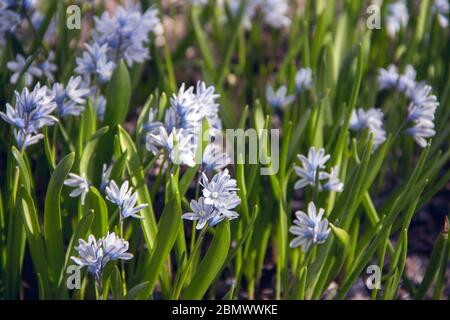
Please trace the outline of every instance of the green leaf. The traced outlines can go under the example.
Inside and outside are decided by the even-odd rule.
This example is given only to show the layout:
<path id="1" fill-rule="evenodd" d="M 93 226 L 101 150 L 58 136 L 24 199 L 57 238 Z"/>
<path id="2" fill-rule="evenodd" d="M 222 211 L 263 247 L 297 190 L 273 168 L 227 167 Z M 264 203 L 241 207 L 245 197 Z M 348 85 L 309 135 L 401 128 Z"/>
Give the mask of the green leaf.
<path id="1" fill-rule="evenodd" d="M 65 257 L 64 264 L 63 268 L 61 268 L 59 277 L 57 298 L 61 299 L 67 297 L 67 287 L 66 285 L 67 275 L 66 271 L 69 264 L 71 262 L 70 257 L 75 255 L 75 248 L 77 243 L 79 239 L 86 239 L 88 235 L 89 230 L 93 222 L 94 214 L 91 209 L 91 211 L 85 214 L 78 223 L 73 233 L 69 243 Z"/>
<path id="2" fill-rule="evenodd" d="M 129 74 L 126 65 L 122 59 L 117 66 L 108 85 L 106 96 L 107 101 L 104 120 L 104 124 L 113 127 L 118 124 L 122 124 L 125 120 L 128 113 L 131 96 L 131 86 Z"/>
<path id="3" fill-rule="evenodd" d="M 74 160 L 75 153 L 70 153 L 57 166 L 50 179 L 46 194 L 44 214 L 44 234 L 47 251 L 49 267 L 50 281 L 55 284 L 58 280 L 59 274 L 64 262 L 63 229 L 62 231 L 61 210 L 60 206 L 61 198 L 61 192 L 66 178 L 72 167 Z"/>
<path id="4" fill-rule="evenodd" d="M 27 239 L 35 271 L 40 275 L 39 279 L 41 280 L 42 288 L 42 294 L 48 297 L 50 296 L 50 285 L 48 273 L 48 266 L 45 247 L 35 206 L 32 199 L 27 192 L 24 187 L 21 186 L 18 197 L 18 202 L 19 210 L 21 211 L 25 228 Z"/>
<path id="5" fill-rule="evenodd" d="M 101 138 L 108 132 L 109 128 L 107 126 L 100 129 L 96 132 L 94 134 L 88 141 L 84 149 L 83 148 L 83 153 L 80 160 L 80 173 L 85 175 L 88 180 L 92 181 L 94 177 L 93 171 L 98 166 L 95 166 L 94 155 L 98 150 L 98 146 Z"/>
<path id="6" fill-rule="evenodd" d="M 152 251 L 149 263 L 144 278 L 148 283 L 147 287 L 142 293 L 140 297 L 143 298 L 148 298 L 152 293 L 156 284 L 158 277 L 163 269 L 164 265 L 168 258 L 171 250 L 175 243 L 181 223 L 181 203 L 177 183 L 172 174 L 166 189 L 169 193 L 168 200 L 162 214 L 158 224 L 158 232 L 156 236 L 155 245 Z"/>
<path id="7" fill-rule="evenodd" d="M 94 212 L 94 217 L 92 227 L 92 232 L 97 239 L 106 235 L 109 229 L 108 224 L 108 215 L 107 206 L 104 199 L 100 194 L 98 190 L 93 186 L 91 186 L 86 198 L 86 209 L 92 209 Z"/>
<path id="8" fill-rule="evenodd" d="M 231 235 L 229 221 L 225 220 L 216 227 L 214 237 L 207 251 L 205 256 L 198 267 L 190 283 L 184 291 L 182 297 L 187 300 L 197 300 L 203 297 L 215 278 L 217 274 L 221 269 L 226 260 L 228 252 L 230 247 Z"/>
<path id="9" fill-rule="evenodd" d="M 145 282 L 143 282 L 131 288 L 127 293 L 124 298 L 126 300 L 135 300 L 145 291 L 148 286 L 149 285 L 147 281 Z"/>
<path id="10" fill-rule="evenodd" d="M 137 150 L 130 136 L 124 129 L 119 126 L 119 138 L 122 150 L 122 151 L 127 153 L 127 168 L 132 184 L 136 189 L 138 193 L 138 198 L 140 203 L 146 203 L 149 205 L 140 212 L 144 219 L 141 220 L 141 224 L 143 229 L 145 239 L 150 250 L 153 246 L 157 229 L 154 214 L 152 207 L 152 203 L 139 157 L 137 153 Z"/>

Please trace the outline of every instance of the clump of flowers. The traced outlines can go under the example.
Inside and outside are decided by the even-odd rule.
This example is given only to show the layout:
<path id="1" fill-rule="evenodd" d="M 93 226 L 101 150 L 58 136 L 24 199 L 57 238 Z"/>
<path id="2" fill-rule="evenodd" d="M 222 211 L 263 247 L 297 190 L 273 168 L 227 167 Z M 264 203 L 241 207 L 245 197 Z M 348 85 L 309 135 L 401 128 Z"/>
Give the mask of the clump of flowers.
<path id="1" fill-rule="evenodd" d="M 307 158 L 303 155 L 298 155 L 298 159 L 302 162 L 302 166 L 295 166 L 294 169 L 296 173 L 300 178 L 294 185 L 294 189 L 300 189 L 309 186 L 314 187 L 318 186 L 320 190 L 325 190 L 337 192 L 343 192 L 343 183 L 338 179 L 337 174 L 338 171 L 336 167 L 332 168 L 330 173 L 324 171 L 326 162 L 330 159 L 330 154 L 325 154 L 325 150 L 321 148 L 317 150 L 315 147 L 310 147 Z M 329 180 L 326 184 L 323 185 L 319 182 L 322 180 Z"/>
<path id="2" fill-rule="evenodd" d="M 202 192 L 203 196 L 197 201 L 193 200 L 191 202 L 191 208 L 192 212 L 188 212 L 182 216 L 183 219 L 192 220 L 198 220 L 197 229 L 202 229 L 208 221 L 209 225 L 213 226 L 225 219 L 236 219 L 239 215 L 234 209 L 239 205 L 241 200 L 237 194 L 238 189 L 236 180 L 231 178 L 228 172 L 228 169 L 225 170 L 214 175 L 210 181 L 203 172 L 200 184 L 203 188 Z"/>
<path id="3" fill-rule="evenodd" d="M 404 93 L 409 100 L 407 121 L 414 125 L 405 131 L 413 137 L 417 144 L 423 148 L 427 145 L 427 138 L 431 138 L 435 135 L 434 124 L 435 113 L 439 104 L 436 96 L 432 94 L 432 87 L 423 82 L 416 83 L 416 72 L 413 66 L 407 65 L 403 74 L 399 74 L 397 67 L 391 65 L 386 69 L 379 69 L 378 84 L 381 89 L 387 89 L 396 88 L 399 93 Z"/>
<path id="4" fill-rule="evenodd" d="M 118 260 L 129 260 L 133 258 L 132 254 L 128 252 L 129 243 L 112 232 L 98 240 L 95 239 L 94 235 L 89 235 L 87 243 L 84 239 L 79 239 L 79 245 L 75 248 L 78 252 L 78 257 L 72 256 L 71 258 L 79 267 L 87 267 L 89 273 L 95 278 L 97 287 L 101 289 L 101 284 L 103 271 L 108 262 Z"/>
<path id="5" fill-rule="evenodd" d="M 16 102 L 14 107 L 8 103 L 6 106 L 6 113 L 0 111 L 0 117 L 5 121 L 14 127 L 14 133 L 19 149 L 23 149 L 36 143 L 44 137 L 39 131 L 42 127 L 54 125 L 58 120 L 53 116 L 51 114 L 57 106 L 52 96 L 49 94 L 46 86 L 41 87 L 39 83 L 38 83 L 31 92 L 28 88 L 24 88 L 21 93 L 15 91 Z"/>
<path id="6" fill-rule="evenodd" d="M 328 226 L 328 219 L 323 218 L 324 210 L 325 209 L 319 208 L 318 212 L 314 203 L 310 202 L 308 205 L 308 214 L 302 211 L 298 211 L 295 213 L 296 219 L 294 219 L 294 225 L 289 228 L 289 230 L 295 237 L 290 243 L 290 248 L 295 248 L 302 245 L 302 251 L 306 252 L 314 245 L 322 244 L 326 241 L 330 233 L 330 229 Z"/>
<path id="7" fill-rule="evenodd" d="M 128 1 L 125 7 L 117 6 L 112 14 L 105 12 L 99 17 L 95 17 L 95 26 L 94 39 L 97 44 L 101 46 L 107 45 L 109 58 L 117 62 L 118 60 L 123 58 L 130 67 L 135 63 L 141 63 L 150 58 L 148 46 L 149 40 L 149 33 L 153 31 L 160 23 L 157 10 L 153 8 L 149 9 L 142 14 L 139 5 L 134 5 Z"/>
<path id="8" fill-rule="evenodd" d="M 407 26 L 409 18 L 408 8 L 403 0 L 398 1 L 388 5 L 388 15 L 386 19 L 386 24 L 388 35 L 392 38 L 396 36 L 399 32 L 402 27 L 404 28 Z"/>

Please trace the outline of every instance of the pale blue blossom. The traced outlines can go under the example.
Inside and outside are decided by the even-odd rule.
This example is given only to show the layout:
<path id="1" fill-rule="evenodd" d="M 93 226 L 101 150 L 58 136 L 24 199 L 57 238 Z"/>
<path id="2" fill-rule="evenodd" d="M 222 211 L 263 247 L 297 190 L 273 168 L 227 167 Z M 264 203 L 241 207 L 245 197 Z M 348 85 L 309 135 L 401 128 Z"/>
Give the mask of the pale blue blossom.
<path id="1" fill-rule="evenodd" d="M 377 79 L 379 87 L 381 90 L 386 89 L 390 89 L 396 87 L 400 76 L 398 72 L 397 66 L 390 64 L 387 69 L 381 68 L 379 69 L 379 73 Z"/>
<path id="2" fill-rule="evenodd" d="M 426 147 L 428 143 L 426 139 L 429 138 L 433 137 L 436 133 L 434 129 L 434 122 L 426 120 L 418 120 L 420 121 L 415 121 L 413 127 L 411 127 L 407 129 L 407 133 L 413 137 L 416 142 L 420 147 L 424 148 Z"/>
<path id="3" fill-rule="evenodd" d="M 117 6 L 112 14 L 108 12 L 104 12 L 100 17 L 94 17 L 95 23 L 95 29 L 94 38 L 97 43 L 108 45 L 110 58 L 117 62 L 122 57 L 127 63 L 129 67 L 136 63 L 141 63 L 150 58 L 148 46 L 149 41 L 149 33 L 153 31 L 160 23 L 157 10 L 153 8 L 148 9 L 144 14 L 140 13 L 140 5 L 132 5 L 129 1 L 125 7 Z"/>
<path id="4" fill-rule="evenodd" d="M 138 214 L 140 211 L 148 206 L 148 204 L 142 204 L 135 207 L 138 197 L 137 191 L 133 193 L 132 187 L 129 187 L 129 182 L 127 181 L 123 182 L 120 189 L 113 179 L 108 185 L 105 190 L 107 200 L 113 203 L 118 207 L 120 218 L 121 224 L 125 218 L 132 217 L 142 219 L 142 217 Z"/>
<path id="5" fill-rule="evenodd" d="M 432 137 L 436 134 L 434 127 L 435 112 L 439 104 L 435 95 L 431 94 L 432 89 L 431 86 L 422 83 L 417 85 L 415 89 L 410 92 L 411 103 L 408 107 L 408 115 L 407 120 L 413 123 L 413 126 L 407 129 L 407 133 L 412 136 L 417 143 L 423 148 L 426 147 L 427 143 L 426 138 Z"/>
<path id="6" fill-rule="evenodd" d="M 360 108 L 353 111 L 351 117 L 349 128 L 355 131 L 360 131 L 364 129 L 368 129 L 373 136 L 373 143 L 375 149 L 386 140 L 386 132 L 383 128 L 383 119 L 384 113 L 379 109 L 371 108 L 367 110 Z"/>
<path id="7" fill-rule="evenodd" d="M 313 83 L 312 74 L 312 70 L 309 68 L 300 68 L 297 72 L 295 78 L 295 84 L 297 92 L 302 92 L 311 88 Z"/>
<path id="8" fill-rule="evenodd" d="M 38 78 L 42 76 L 42 70 L 38 67 L 36 65 L 34 61 L 31 61 L 32 57 L 25 58 L 22 54 L 16 54 L 16 61 L 9 61 L 7 64 L 7 68 L 13 73 L 10 79 L 11 84 L 16 84 L 19 80 L 20 75 L 22 74 L 24 78 L 26 86 L 30 86 L 32 83 L 34 78 Z"/>
<path id="9" fill-rule="evenodd" d="M 321 189 L 334 192 L 342 192 L 343 190 L 344 185 L 340 180 L 338 176 L 338 171 L 337 167 L 332 167 L 329 174 L 327 174 L 327 178 L 326 176 L 327 181 L 322 187 Z"/>
<path id="10" fill-rule="evenodd" d="M 200 197 L 198 201 L 194 200 L 191 200 L 190 205 L 192 212 L 189 212 L 182 215 L 183 219 L 194 221 L 198 221 L 196 227 L 197 231 L 201 229 L 205 226 L 207 222 L 213 219 L 217 214 L 217 213 L 212 204 L 206 204 L 204 201 L 204 197 Z"/>
<path id="11" fill-rule="evenodd" d="M 433 4 L 432 9 L 433 14 L 437 15 L 437 17 L 439 24 L 442 28 L 447 28 L 449 24 L 449 20 L 448 16 L 450 11 L 450 5 L 448 1 L 449 0 L 435 0 Z"/>
<path id="12" fill-rule="evenodd" d="M 87 267 L 89 273 L 94 276 L 96 281 L 101 282 L 103 271 L 108 262 L 118 260 L 128 260 L 133 258 L 133 254 L 126 252 L 130 246 L 128 242 L 112 233 L 109 233 L 105 236 L 97 241 L 92 233 L 89 237 L 87 242 L 82 239 L 79 239 L 79 244 L 75 248 L 78 252 L 79 257 L 71 256 L 71 260 L 81 267 Z"/>
<path id="13" fill-rule="evenodd" d="M 0 117 L 14 127 L 14 133 L 19 149 L 25 148 L 30 145 L 37 143 L 44 136 L 38 132 L 42 127 L 54 125 L 59 120 L 50 114 L 55 110 L 56 106 L 52 96 L 48 94 L 48 90 L 47 87 L 41 87 L 39 82 L 31 92 L 25 87 L 20 94 L 16 90 L 15 93 L 16 102 L 14 107 L 7 103 L 6 108 L 6 113 L 0 111 Z"/>
<path id="14" fill-rule="evenodd" d="M 215 170 L 216 171 L 220 170 L 224 168 L 231 163 L 231 159 L 228 155 L 223 149 L 224 149 L 222 145 L 218 143 L 209 143 L 205 148 L 203 155 L 203 166 L 206 171 L 211 171 Z"/>
<path id="15" fill-rule="evenodd" d="M 407 93 L 414 89 L 416 85 L 416 80 L 415 82 L 416 76 L 416 72 L 413 66 L 411 65 L 407 65 L 403 74 L 400 75 L 398 80 L 397 89 L 401 92 L 405 92 Z"/>
<path id="16" fill-rule="evenodd" d="M 82 239 L 79 239 L 78 247 L 74 247 L 78 252 L 79 257 L 71 256 L 71 258 L 75 263 L 81 267 L 87 267 L 89 273 L 93 275 L 96 280 L 100 280 L 102 275 L 102 270 L 104 266 L 103 261 L 104 254 L 103 253 L 102 243 L 101 240 L 97 241 L 92 233 L 88 238 L 87 242 Z"/>
<path id="17" fill-rule="evenodd" d="M 277 29 L 284 28 L 290 26 L 291 21 L 288 15 L 290 11 L 289 4 L 288 0 L 262 0 L 261 2 L 264 18 L 264 22 L 270 26 Z"/>
<path id="18" fill-rule="evenodd" d="M 86 78 L 90 78 L 92 76 L 96 77 L 100 83 L 104 83 L 108 81 L 111 77 L 115 67 L 115 64 L 108 57 L 108 44 L 99 45 L 97 42 L 91 45 L 85 43 L 85 48 L 86 50 L 82 53 L 82 57 L 77 57 L 76 60 L 77 67 L 75 68 L 75 72 L 81 75 Z"/>
<path id="19" fill-rule="evenodd" d="M 331 231 L 328 225 L 328 221 L 325 217 L 323 220 L 324 209 L 320 208 L 318 212 L 314 203 L 310 202 L 308 205 L 308 214 L 302 211 L 297 211 L 295 214 L 297 219 L 294 219 L 294 225 L 289 228 L 289 230 L 295 237 L 290 243 L 290 248 L 295 248 L 302 245 L 302 251 L 306 252 L 314 245 L 322 244 L 326 241 Z"/>
<path id="20" fill-rule="evenodd" d="M 272 86 L 268 85 L 266 88 L 266 98 L 268 103 L 275 109 L 281 109 L 292 103 L 295 99 L 296 98 L 292 95 L 286 95 L 287 93 L 287 88 L 286 86 L 282 86 L 275 92 Z"/>
<path id="21" fill-rule="evenodd" d="M 157 154 L 162 147 L 164 149 L 168 158 L 173 164 L 186 165 L 193 168 L 196 164 L 195 157 L 196 146 L 193 141 L 193 136 L 183 129 L 173 129 L 169 135 L 164 127 L 159 127 L 159 134 L 149 134 L 146 138 L 146 146 L 147 150 Z"/>
<path id="22" fill-rule="evenodd" d="M 104 253 L 103 263 L 120 259 L 125 260 L 129 260 L 134 257 L 132 254 L 127 252 L 129 248 L 129 243 L 125 240 L 116 235 L 114 232 L 110 233 L 108 232 L 106 236 L 101 239 L 101 243 L 103 248 L 103 255 Z"/>
<path id="23" fill-rule="evenodd" d="M 90 184 L 86 178 L 72 173 L 69 173 L 69 179 L 64 180 L 64 185 L 74 188 L 76 188 L 68 195 L 71 197 L 75 198 L 79 196 L 81 196 L 81 203 L 84 207 L 86 195 L 89 191 Z"/>
<path id="24" fill-rule="evenodd" d="M 408 25 L 409 16 L 408 9 L 404 0 L 400 0 L 390 4 L 388 4 L 388 15 L 386 19 L 386 24 L 388 35 L 392 38 L 396 36 L 402 27 L 404 28 Z"/>
<path id="25" fill-rule="evenodd" d="M 298 159 L 302 162 L 302 167 L 294 166 L 295 173 L 300 177 L 300 180 L 295 183 L 294 188 L 299 189 L 303 188 L 309 185 L 310 186 L 315 187 L 318 183 L 320 187 L 320 180 L 326 179 L 329 175 L 324 171 L 325 167 L 325 163 L 329 160 L 330 156 L 329 154 L 325 154 L 325 150 L 321 148 L 317 151 L 315 147 L 310 147 L 308 154 L 308 158 L 303 155 L 298 155 Z"/>
<path id="26" fill-rule="evenodd" d="M 84 110 L 86 101 L 85 99 L 90 94 L 90 90 L 82 87 L 82 79 L 80 76 L 74 77 L 72 76 L 65 87 L 60 83 L 54 83 L 52 90 L 52 94 L 54 95 L 57 106 L 58 112 L 62 118 L 71 115 L 77 116 L 81 114 Z"/>
<path id="27" fill-rule="evenodd" d="M 203 188 L 202 192 L 205 204 L 213 205 L 215 209 L 219 212 L 219 216 L 230 219 L 237 218 L 239 215 L 234 210 L 240 203 L 240 199 L 236 192 L 238 190 L 236 180 L 231 178 L 228 172 L 228 169 L 225 170 L 214 175 L 210 181 L 204 172 L 202 174 L 202 178 L 200 184 Z M 214 219 L 216 223 L 222 220 L 219 218 L 215 219 Z"/>
<path id="28" fill-rule="evenodd" d="M 194 136 L 194 140 L 198 137 L 198 133 L 202 126 L 202 121 L 206 118 L 212 131 L 221 129 L 221 121 L 218 114 L 219 112 L 219 105 L 216 101 L 219 96 L 215 91 L 215 87 L 211 86 L 207 87 L 204 81 L 198 81 L 196 87 L 190 86 L 187 90 L 184 82 L 181 86 L 177 94 L 173 95 L 170 100 L 170 108 L 165 112 L 164 123 L 165 127 L 170 133 L 174 128 L 187 130 L 191 134 Z"/>

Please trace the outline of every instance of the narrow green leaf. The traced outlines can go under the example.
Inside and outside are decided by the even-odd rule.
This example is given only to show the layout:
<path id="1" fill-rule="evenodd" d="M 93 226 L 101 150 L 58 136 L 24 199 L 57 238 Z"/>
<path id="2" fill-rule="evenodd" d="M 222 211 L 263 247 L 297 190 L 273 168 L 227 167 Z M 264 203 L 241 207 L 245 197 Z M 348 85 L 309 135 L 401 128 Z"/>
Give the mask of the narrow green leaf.
<path id="1" fill-rule="evenodd" d="M 205 256 L 198 267 L 190 283 L 183 292 L 182 297 L 183 299 L 192 300 L 197 300 L 203 297 L 215 278 L 217 274 L 221 269 L 226 259 L 230 245 L 231 238 L 229 221 L 225 220 L 216 227 L 214 237 L 209 247 Z"/>
<path id="2" fill-rule="evenodd" d="M 55 284 L 58 280 L 59 274 L 64 262 L 64 251 L 60 203 L 61 201 L 61 193 L 65 180 L 73 165 L 75 153 L 71 153 L 64 158 L 57 166 L 50 179 L 46 194 L 44 214 L 44 234 L 48 257 L 50 281 Z"/>

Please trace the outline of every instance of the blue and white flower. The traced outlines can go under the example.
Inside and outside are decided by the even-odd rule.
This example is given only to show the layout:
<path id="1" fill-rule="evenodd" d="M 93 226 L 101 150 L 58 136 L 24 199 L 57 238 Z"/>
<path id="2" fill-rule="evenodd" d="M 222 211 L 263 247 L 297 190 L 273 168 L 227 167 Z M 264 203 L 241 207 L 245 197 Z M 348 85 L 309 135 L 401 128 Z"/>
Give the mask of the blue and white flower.
<path id="1" fill-rule="evenodd" d="M 82 239 L 79 239 L 79 245 L 75 248 L 78 252 L 79 257 L 71 256 L 71 260 L 81 267 L 87 267 L 89 273 L 93 275 L 98 283 L 102 278 L 103 271 L 108 262 L 118 260 L 128 260 L 133 258 L 133 254 L 126 252 L 130 246 L 128 242 L 115 235 L 115 233 L 109 233 L 105 236 L 97 241 L 92 233 L 89 237 L 87 242 Z"/>
<path id="2" fill-rule="evenodd" d="M 224 152 L 222 144 L 217 143 L 209 143 L 205 148 L 203 155 L 203 164 L 205 171 L 218 171 L 224 168 L 231 163 L 231 159 L 226 152 Z"/>
<path id="3" fill-rule="evenodd" d="M 89 191 L 89 189 L 90 185 L 88 181 L 84 176 L 80 176 L 72 173 L 69 173 L 69 178 L 64 181 L 64 185 L 74 188 L 76 188 L 68 195 L 71 197 L 75 198 L 81 195 L 81 203 L 84 207 L 86 195 Z"/>
<path id="4" fill-rule="evenodd" d="M 383 128 L 383 119 L 384 113 L 379 109 L 371 108 L 367 110 L 360 108 L 353 111 L 351 117 L 349 128 L 355 131 L 360 131 L 364 129 L 368 129 L 373 136 L 373 144 L 375 148 L 382 144 L 386 139 L 386 132 Z"/>
<path id="5" fill-rule="evenodd" d="M 149 38 L 149 33 L 153 31 L 160 23 L 157 10 L 153 8 L 148 9 L 144 14 L 140 13 L 140 5 L 133 5 L 128 1 L 125 7 L 117 6 L 113 14 L 105 12 L 99 17 L 94 17 L 95 21 L 95 28 L 94 39 L 99 45 L 107 44 L 109 49 L 109 57 L 118 63 L 119 59 L 123 58 L 130 67 L 135 63 L 141 63 L 150 58 L 148 46 Z"/>
<path id="6" fill-rule="evenodd" d="M 0 111 L 0 117 L 14 127 L 14 133 L 19 149 L 21 149 L 36 143 L 43 138 L 42 134 L 38 133 L 42 127 L 55 125 L 54 124 L 59 120 L 50 114 L 55 110 L 56 106 L 52 96 L 48 94 L 48 90 L 47 87 L 41 87 L 39 82 L 31 92 L 25 87 L 20 94 L 15 90 L 15 95 L 16 101 L 14 109 L 8 102 L 6 106 L 6 113 Z"/>
<path id="7" fill-rule="evenodd" d="M 388 4 L 388 15 L 386 19 L 386 25 L 388 34 L 392 39 L 397 35 L 402 27 L 404 28 L 408 25 L 409 17 L 408 9 L 404 0 L 400 0 L 390 4 Z"/>
<path id="8" fill-rule="evenodd" d="M 320 186 L 320 180 L 326 179 L 329 175 L 324 171 L 325 167 L 325 163 L 329 160 L 330 156 L 329 154 L 325 154 L 325 150 L 321 148 L 317 151 L 315 147 L 310 147 L 308 154 L 308 158 L 303 155 L 298 155 L 298 159 L 302 162 L 302 167 L 296 166 L 294 168 L 295 172 L 301 179 L 295 183 L 294 188 L 299 189 L 309 186 L 315 187 L 318 183 Z"/>
<path id="9" fill-rule="evenodd" d="M 311 88 L 313 83 L 312 74 L 312 70 L 309 68 L 300 68 L 297 72 L 295 78 L 295 84 L 297 92 L 300 93 Z"/>
<path id="10" fill-rule="evenodd" d="M 204 172 L 200 184 L 203 188 L 202 192 L 205 204 L 213 205 L 215 209 L 219 212 L 219 215 L 229 219 L 237 218 L 239 216 L 234 210 L 240 203 L 240 199 L 236 192 L 238 190 L 236 180 L 231 178 L 228 172 L 228 168 L 214 175 L 210 181 Z M 220 219 L 215 222 L 221 221 Z"/>
<path id="11" fill-rule="evenodd" d="M 122 239 L 113 232 L 108 234 L 100 240 L 101 242 L 104 256 L 103 261 L 104 264 L 110 261 L 119 260 L 117 259 L 125 260 L 129 260 L 133 258 L 132 254 L 127 252 L 129 248 L 129 244 L 126 240 Z"/>
<path id="12" fill-rule="evenodd" d="M 104 266 L 103 260 L 104 254 L 101 240 L 97 241 L 92 233 L 88 238 L 87 242 L 82 239 L 79 239 L 79 244 L 75 248 L 78 252 L 79 257 L 71 256 L 71 258 L 75 263 L 81 267 L 87 267 L 89 273 L 93 275 L 96 280 L 100 280 L 102 275 L 102 271 Z"/>
<path id="13" fill-rule="evenodd" d="M 431 86 L 421 83 L 413 90 L 411 90 L 410 95 L 411 102 L 408 108 L 408 115 L 407 120 L 413 123 L 413 126 L 407 129 L 407 133 L 412 136 L 417 143 L 423 148 L 428 144 L 426 138 L 432 137 L 436 134 L 434 127 L 435 112 L 439 104 L 435 95 L 431 94 L 432 89 Z"/>
<path id="14" fill-rule="evenodd" d="M 286 95 L 287 93 L 287 88 L 286 86 L 282 86 L 275 92 L 272 86 L 268 85 L 266 88 L 266 98 L 268 103 L 275 109 L 281 109 L 292 103 L 295 99 L 296 98 L 292 95 Z"/>
<path id="15" fill-rule="evenodd" d="M 379 73 L 377 79 L 379 87 L 381 90 L 386 89 L 390 89 L 396 87 L 400 76 L 398 72 L 397 66 L 390 64 L 387 69 L 381 68 L 379 69 Z"/>
<path id="16" fill-rule="evenodd" d="M 142 217 L 138 214 L 140 211 L 148 206 L 148 204 L 142 204 L 135 207 L 138 197 L 137 191 L 133 193 L 132 187 L 129 187 L 129 182 L 127 181 L 123 182 L 120 189 L 113 179 L 105 189 L 106 195 L 106 199 L 111 202 L 115 204 L 118 208 L 120 216 L 120 222 L 122 223 L 125 218 L 132 217 L 142 219 Z"/>
<path id="17" fill-rule="evenodd" d="M 416 85 L 416 80 L 415 82 L 416 76 L 416 71 L 412 65 L 407 65 L 403 74 L 400 75 L 398 81 L 397 88 L 399 92 L 404 92 L 408 94 L 410 91 L 414 89 Z"/>
<path id="18" fill-rule="evenodd" d="M 40 78 L 42 75 L 42 70 L 36 66 L 35 62 L 30 60 L 33 57 L 29 57 L 25 58 L 22 54 L 16 54 L 16 61 L 9 61 L 7 64 L 7 68 L 13 73 L 10 79 L 11 84 L 16 84 L 19 80 L 20 75 L 22 74 L 24 78 L 26 86 L 30 86 L 32 83 L 34 78 Z"/>
<path id="19" fill-rule="evenodd" d="M 182 215 L 183 219 L 194 221 L 198 221 L 196 227 L 197 231 L 201 229 L 205 226 L 207 222 L 211 220 L 217 215 L 217 211 L 215 210 L 213 205 L 204 203 L 205 197 L 200 197 L 198 201 L 194 200 L 191 200 L 190 205 L 192 212 L 189 212 Z"/>
<path id="20" fill-rule="evenodd" d="M 152 134 L 147 135 L 146 140 L 146 146 L 148 151 L 153 151 L 155 155 L 158 153 L 161 147 L 164 149 L 169 160 L 173 163 L 181 165 L 186 165 L 193 168 L 196 164 L 195 158 L 196 146 L 193 141 L 193 136 L 182 129 L 173 129 L 169 136 L 164 127 L 160 127 L 158 135 Z"/>
<path id="21" fill-rule="evenodd" d="M 288 27 L 290 26 L 291 22 L 290 18 L 288 16 L 290 9 L 288 0 L 263 0 L 261 6 L 262 4 L 262 9 L 264 16 L 264 22 L 270 26 L 277 29 Z"/>
<path id="22" fill-rule="evenodd" d="M 90 90 L 82 87 L 82 79 L 80 76 L 74 77 L 72 76 L 69 80 L 65 88 L 62 83 L 54 83 L 52 90 L 52 94 L 54 95 L 57 106 L 58 112 L 60 116 L 65 117 L 71 115 L 77 116 L 81 114 L 84 110 L 86 101 L 85 98 L 90 94 Z"/>
<path id="23" fill-rule="evenodd" d="M 314 245 L 322 244 L 326 241 L 331 231 L 328 225 L 328 221 L 325 217 L 323 220 L 324 209 L 320 208 L 318 212 L 314 203 L 310 202 L 308 205 L 308 214 L 302 211 L 297 211 L 295 214 L 297 219 L 294 220 L 294 225 L 289 228 L 289 230 L 295 237 L 290 243 L 290 248 L 295 248 L 302 245 L 302 251 L 306 252 Z"/>
<path id="24" fill-rule="evenodd" d="M 98 43 L 93 43 L 92 45 L 86 44 L 84 45 L 86 50 L 82 53 L 82 57 L 77 57 L 76 59 L 77 67 L 75 68 L 75 72 L 81 75 L 86 79 L 89 79 L 93 76 L 98 79 L 100 83 L 104 83 L 108 81 L 111 77 L 115 67 L 115 63 L 111 61 L 108 57 L 108 44 L 99 45 Z"/>

